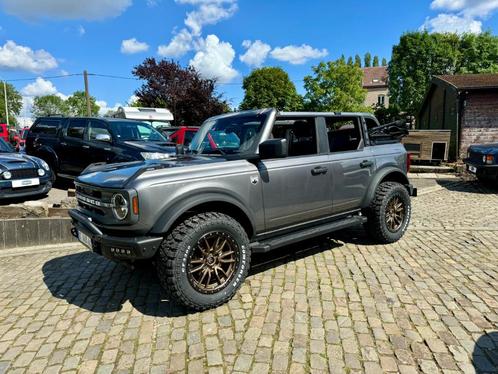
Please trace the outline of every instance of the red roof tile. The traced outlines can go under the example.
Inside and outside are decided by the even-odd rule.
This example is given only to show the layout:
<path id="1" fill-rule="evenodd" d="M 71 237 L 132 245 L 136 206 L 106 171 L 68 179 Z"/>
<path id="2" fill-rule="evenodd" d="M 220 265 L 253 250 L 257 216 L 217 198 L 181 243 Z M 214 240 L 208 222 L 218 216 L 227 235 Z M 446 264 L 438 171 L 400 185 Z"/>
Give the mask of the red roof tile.
<path id="1" fill-rule="evenodd" d="M 498 88 L 498 74 L 467 74 L 463 75 L 446 75 L 436 76 L 436 78 L 440 79 L 452 85 L 458 89 L 461 90 L 484 89 L 489 88 Z"/>
<path id="2" fill-rule="evenodd" d="M 388 83 L 388 76 L 387 67 L 367 67 L 362 69 L 363 71 L 363 88 L 382 87 L 386 87 Z"/>

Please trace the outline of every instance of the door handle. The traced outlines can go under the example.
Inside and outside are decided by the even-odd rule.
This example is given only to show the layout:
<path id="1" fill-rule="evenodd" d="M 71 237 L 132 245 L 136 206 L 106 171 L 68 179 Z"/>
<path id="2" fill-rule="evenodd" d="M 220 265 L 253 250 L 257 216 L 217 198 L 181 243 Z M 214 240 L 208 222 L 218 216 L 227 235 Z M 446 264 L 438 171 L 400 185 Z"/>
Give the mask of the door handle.
<path id="1" fill-rule="evenodd" d="M 90 149 L 90 146 L 86 145 L 83 145 L 82 148 L 86 149 Z"/>
<path id="2" fill-rule="evenodd" d="M 65 146 L 67 146 L 67 143 L 63 142 L 61 142 L 60 145 Z"/>
<path id="3" fill-rule="evenodd" d="M 365 160 L 361 162 L 360 165 L 361 168 L 367 168 L 373 166 L 373 162 L 371 161 Z"/>
<path id="4" fill-rule="evenodd" d="M 315 176 L 318 175 L 322 174 L 326 174 L 328 170 L 328 168 L 324 167 L 315 167 L 315 168 L 311 170 L 311 174 Z"/>

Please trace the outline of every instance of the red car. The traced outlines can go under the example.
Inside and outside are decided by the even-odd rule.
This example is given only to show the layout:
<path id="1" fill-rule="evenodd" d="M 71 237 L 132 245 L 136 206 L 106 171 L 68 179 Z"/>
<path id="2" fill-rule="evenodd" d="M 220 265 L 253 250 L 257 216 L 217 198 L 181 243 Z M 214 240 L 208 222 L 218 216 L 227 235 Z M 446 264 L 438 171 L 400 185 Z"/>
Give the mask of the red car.
<path id="1" fill-rule="evenodd" d="M 0 124 L 0 139 L 2 139 L 6 142 L 9 142 L 9 131 L 7 127 L 7 124 Z"/>
<path id="2" fill-rule="evenodd" d="M 21 131 L 20 129 L 19 135 L 14 138 L 15 140 L 15 147 L 18 152 L 24 150 L 25 146 L 26 138 L 29 131 L 29 127 L 24 127 Z"/>
<path id="3" fill-rule="evenodd" d="M 186 147 L 188 146 L 197 132 L 199 128 L 195 127 L 182 126 L 180 127 L 172 127 L 162 128 L 160 131 L 172 142 L 176 144 L 180 144 Z"/>

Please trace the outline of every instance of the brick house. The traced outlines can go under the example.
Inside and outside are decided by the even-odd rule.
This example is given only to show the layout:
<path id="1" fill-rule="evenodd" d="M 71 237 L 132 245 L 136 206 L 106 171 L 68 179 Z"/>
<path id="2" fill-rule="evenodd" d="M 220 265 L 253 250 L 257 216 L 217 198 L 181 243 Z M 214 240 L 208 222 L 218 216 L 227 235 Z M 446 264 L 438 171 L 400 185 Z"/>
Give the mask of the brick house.
<path id="1" fill-rule="evenodd" d="M 455 75 L 435 76 L 423 102 L 417 118 L 417 129 L 427 129 L 431 130 L 442 129 L 451 130 L 451 136 L 449 152 L 450 161 L 464 158 L 469 144 L 498 142 L 498 74 L 469 74 L 467 75 Z"/>
<path id="2" fill-rule="evenodd" d="M 390 106 L 389 105 L 388 90 L 388 74 L 387 67 L 382 66 L 380 67 L 369 67 L 363 68 L 363 80 L 362 84 L 367 93 L 365 101 L 365 105 L 369 107 L 375 106 L 377 104 L 382 104 L 386 107 Z"/>

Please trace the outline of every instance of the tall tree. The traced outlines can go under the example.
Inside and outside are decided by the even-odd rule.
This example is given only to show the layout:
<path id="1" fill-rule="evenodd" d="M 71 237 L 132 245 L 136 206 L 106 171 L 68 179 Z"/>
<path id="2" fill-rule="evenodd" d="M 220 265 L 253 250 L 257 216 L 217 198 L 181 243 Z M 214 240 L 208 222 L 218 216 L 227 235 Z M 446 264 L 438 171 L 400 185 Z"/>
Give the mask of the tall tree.
<path id="1" fill-rule="evenodd" d="M 376 54 L 376 56 L 374 56 L 373 61 L 373 67 L 378 67 L 379 65 L 379 58 Z"/>
<path id="2" fill-rule="evenodd" d="M 386 58 L 382 58 L 382 66 L 384 66 L 384 67 L 388 65 L 387 60 Z"/>
<path id="3" fill-rule="evenodd" d="M 370 52 L 367 52 L 364 56 L 364 66 L 367 67 L 371 67 L 371 62 L 372 58 Z"/>
<path id="4" fill-rule="evenodd" d="M 353 60 L 352 56 L 350 56 L 347 61 L 348 66 L 349 65 L 353 65 L 354 63 L 353 64 Z"/>
<path id="5" fill-rule="evenodd" d="M 35 97 L 32 109 L 32 113 L 34 117 L 38 117 L 56 115 L 56 114 L 63 115 L 69 115 L 69 108 L 66 101 L 60 97 L 56 95 L 46 95 L 44 96 Z"/>
<path id="6" fill-rule="evenodd" d="M 190 66 L 183 68 L 176 62 L 164 60 L 158 61 L 154 58 L 148 58 L 142 64 L 135 67 L 132 73 L 138 78 L 145 81 L 141 88 L 136 91 L 136 95 L 143 106 L 168 108 L 173 112 L 176 124 L 200 125 L 207 118 L 229 111 L 228 104 L 215 91 L 215 80 L 202 78 L 195 68 Z"/>
<path id="7" fill-rule="evenodd" d="M 21 95 L 12 84 L 6 83 L 7 98 L 7 102 L 9 114 L 9 123 L 14 124 L 16 123 L 15 115 L 16 117 L 20 114 L 22 107 L 22 97 Z M 4 95 L 3 82 L 0 82 L 0 119 L 2 123 L 6 123 L 5 97 Z"/>
<path id="8" fill-rule="evenodd" d="M 360 67 L 362 67 L 362 62 L 361 58 L 357 53 L 355 56 L 355 66 Z"/>
<path id="9" fill-rule="evenodd" d="M 366 97 L 366 92 L 362 87 L 362 82 L 363 74 L 362 69 L 356 66 L 347 64 L 340 59 L 336 61 L 324 62 L 312 68 L 313 75 L 304 77 L 304 85 L 306 90 L 305 101 L 305 108 L 312 111 L 371 111 L 373 108 L 368 108 L 363 104 Z"/>
<path id="10" fill-rule="evenodd" d="M 67 107 L 67 114 L 70 116 L 88 116 L 87 109 L 87 104 L 86 99 L 85 92 L 81 91 L 76 91 L 66 100 L 65 104 Z M 97 116 L 99 112 L 100 108 L 96 103 L 96 99 L 90 95 L 91 111 L 91 116 Z"/>
<path id="11" fill-rule="evenodd" d="M 389 64 L 389 80 L 390 102 L 398 106 L 400 110 L 410 115 L 416 115 L 434 75 L 469 73 L 498 72 L 498 37 L 485 33 L 479 35 L 465 34 L 461 36 L 454 34 L 445 34 L 422 32 L 412 32 L 403 35 L 398 44 L 393 47 L 392 58 Z"/>
<path id="12" fill-rule="evenodd" d="M 342 54 L 340 58 L 340 61 L 346 63 L 346 59 L 344 54 Z"/>
<path id="13" fill-rule="evenodd" d="M 282 69 L 278 67 L 266 67 L 253 70 L 250 75 L 244 78 L 243 87 L 245 91 L 245 96 L 239 108 L 243 110 L 272 107 L 280 110 L 291 111 L 302 109 L 302 98 L 298 94 L 295 86 L 290 79 L 287 73 Z"/>

